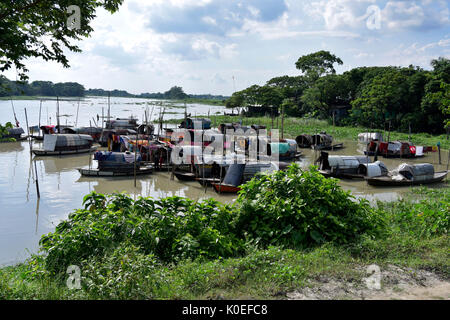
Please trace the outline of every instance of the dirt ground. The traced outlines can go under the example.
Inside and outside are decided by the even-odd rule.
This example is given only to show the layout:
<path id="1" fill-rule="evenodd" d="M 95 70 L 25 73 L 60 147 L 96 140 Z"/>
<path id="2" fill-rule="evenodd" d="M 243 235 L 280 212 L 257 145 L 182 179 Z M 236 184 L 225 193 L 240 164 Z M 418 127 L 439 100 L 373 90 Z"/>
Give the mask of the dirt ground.
<path id="1" fill-rule="evenodd" d="M 450 281 L 439 276 L 431 272 L 403 269 L 393 266 L 389 266 L 384 270 L 380 270 L 379 277 L 379 287 L 373 285 L 369 288 L 364 278 L 363 281 L 345 281 L 323 277 L 311 281 L 309 286 L 298 291 L 288 293 L 287 298 L 293 300 L 450 300 Z M 367 277 L 371 276 L 368 273 Z"/>

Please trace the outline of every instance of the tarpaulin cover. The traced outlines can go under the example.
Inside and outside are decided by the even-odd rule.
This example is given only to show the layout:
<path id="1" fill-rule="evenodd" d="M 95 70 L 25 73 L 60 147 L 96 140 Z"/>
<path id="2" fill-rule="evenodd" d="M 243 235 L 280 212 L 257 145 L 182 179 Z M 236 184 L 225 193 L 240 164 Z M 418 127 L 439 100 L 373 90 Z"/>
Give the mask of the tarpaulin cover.
<path id="1" fill-rule="evenodd" d="M 271 152 L 273 154 L 284 154 L 288 153 L 290 149 L 290 145 L 287 143 L 269 143 Z"/>
<path id="2" fill-rule="evenodd" d="M 329 156 L 328 158 L 328 162 L 330 167 L 338 167 L 341 169 L 354 168 L 358 168 L 360 164 L 367 164 L 367 162 L 372 162 L 367 157 L 363 156 Z"/>
<path id="3" fill-rule="evenodd" d="M 378 132 L 369 133 L 365 132 L 367 133 L 360 133 L 358 136 L 358 141 L 361 142 L 369 142 L 374 140 L 383 141 L 383 136 L 382 134 Z"/>
<path id="4" fill-rule="evenodd" d="M 127 163 L 134 162 L 135 157 L 135 153 L 130 153 L 126 154 L 125 152 L 115 152 L 99 151 L 94 154 L 94 160 L 97 160 L 102 162 L 104 161 L 122 163 Z M 136 158 L 138 162 L 141 161 L 141 156 L 137 154 Z"/>
<path id="5" fill-rule="evenodd" d="M 70 147 L 79 147 L 83 146 L 92 145 L 93 139 L 90 135 L 66 134 L 53 134 L 49 135 L 47 133 L 44 137 L 44 150 L 49 151 L 54 151 L 59 148 Z"/>
<path id="6" fill-rule="evenodd" d="M 243 177 L 243 175 L 245 168 L 245 164 L 239 164 L 235 163 L 231 165 L 230 166 L 227 171 L 224 180 L 224 184 L 229 185 L 236 186 L 236 187 L 240 185 Z"/>
<path id="7" fill-rule="evenodd" d="M 391 172 L 392 176 L 397 180 L 402 180 L 406 179 L 411 180 L 421 180 L 426 179 L 433 178 L 435 173 L 433 165 L 428 163 L 412 165 L 406 163 L 402 163 L 404 164 L 399 165 L 396 169 Z"/>
<path id="8" fill-rule="evenodd" d="M 20 135 L 24 133 L 24 132 L 23 128 L 7 128 L 7 130 L 9 133 L 9 135 Z"/>

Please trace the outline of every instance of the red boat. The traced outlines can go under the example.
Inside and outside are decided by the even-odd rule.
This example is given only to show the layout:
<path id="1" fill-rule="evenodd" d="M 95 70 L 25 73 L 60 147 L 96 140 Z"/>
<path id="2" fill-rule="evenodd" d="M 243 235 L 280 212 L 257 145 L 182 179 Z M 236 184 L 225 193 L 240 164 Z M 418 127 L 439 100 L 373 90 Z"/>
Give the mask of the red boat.
<path id="1" fill-rule="evenodd" d="M 217 183 L 212 183 L 213 186 L 216 192 L 221 193 L 225 193 L 234 194 L 238 193 L 241 189 L 242 188 L 230 185 Z"/>

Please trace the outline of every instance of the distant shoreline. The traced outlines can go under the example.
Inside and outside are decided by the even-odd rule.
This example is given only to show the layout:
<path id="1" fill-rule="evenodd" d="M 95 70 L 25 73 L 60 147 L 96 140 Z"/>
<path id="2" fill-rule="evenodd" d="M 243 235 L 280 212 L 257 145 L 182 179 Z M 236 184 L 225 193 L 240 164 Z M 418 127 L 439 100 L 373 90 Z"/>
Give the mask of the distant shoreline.
<path id="1" fill-rule="evenodd" d="M 148 100 L 155 100 L 166 101 L 172 103 L 185 103 L 190 104 L 195 103 L 208 105 L 221 106 L 225 106 L 225 100 L 215 99 L 202 99 L 198 98 L 176 99 L 158 99 L 154 98 L 132 97 L 111 97 L 114 98 L 139 99 Z M 55 96 L 7 96 L 3 97 L 0 97 L 0 101 L 17 100 L 55 100 L 56 102 L 57 97 Z M 87 98 L 94 97 L 108 97 L 101 95 L 96 96 L 94 95 L 86 95 L 88 96 L 72 97 L 59 97 L 59 101 L 74 101 L 83 100 Z"/>

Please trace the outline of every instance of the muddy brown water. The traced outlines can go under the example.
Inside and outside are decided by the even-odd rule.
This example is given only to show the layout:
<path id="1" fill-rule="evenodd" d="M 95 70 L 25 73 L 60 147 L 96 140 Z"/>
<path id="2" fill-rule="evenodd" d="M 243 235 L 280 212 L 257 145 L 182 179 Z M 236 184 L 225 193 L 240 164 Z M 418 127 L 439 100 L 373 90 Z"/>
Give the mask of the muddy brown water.
<path id="1" fill-rule="evenodd" d="M 2 166 L 0 173 L 0 265 L 9 265 L 23 261 L 38 250 L 38 243 L 41 235 L 54 231 L 56 225 L 75 209 L 82 207 L 82 199 L 88 192 L 108 193 L 125 191 L 133 197 L 141 196 L 159 198 L 171 196 L 180 196 L 198 200 L 212 197 L 223 202 L 232 202 L 237 196 L 219 195 L 211 189 L 206 190 L 196 182 L 180 182 L 175 179 L 171 181 L 169 172 L 159 172 L 146 176 L 138 176 L 136 188 L 133 177 L 125 178 L 82 178 L 77 168 L 89 166 L 90 154 L 56 157 L 33 157 L 37 167 L 37 175 L 40 187 L 41 197 L 38 202 L 35 185 L 35 174 L 32 165 L 29 145 L 27 141 L 12 143 L 0 143 L 0 162 Z M 357 197 L 361 197 L 371 200 L 392 201 L 402 197 L 411 188 L 378 188 L 369 186 L 363 181 L 341 180 L 340 185 Z M 385 163 L 390 170 L 396 167 L 402 162 L 415 163 L 427 162 L 434 164 L 437 171 L 446 169 L 448 153 L 442 152 L 441 157 L 444 165 L 438 166 L 438 153 L 431 153 L 420 159 L 378 159 Z M 81 102 L 79 125 L 88 125 L 90 117 L 100 114 L 107 99 L 92 99 Z M 26 126 L 22 115 L 24 106 L 28 108 L 30 125 L 37 124 L 39 101 L 13 101 L 22 127 Z M 362 155 L 362 148 L 352 141 L 343 141 L 346 148 L 330 153 L 344 155 Z M 130 113 L 124 111 L 124 101 L 130 100 L 112 99 L 113 116 L 126 116 Z M 298 163 L 305 168 L 312 164 L 318 153 L 308 149 L 301 149 L 305 155 Z M 77 102 L 61 102 L 61 113 L 76 114 Z M 216 111 L 215 106 L 189 106 L 188 112 L 206 115 L 210 109 Z M 54 109 L 55 102 L 44 102 L 42 111 L 43 119 L 47 118 L 46 110 Z M 126 104 L 127 110 L 132 109 L 135 114 L 141 114 L 144 107 L 142 104 L 132 105 Z M 0 124 L 13 119 L 12 112 L 0 114 Z M 10 101 L 0 101 L 0 106 L 4 110 L 10 110 Z M 433 188 L 443 188 L 445 184 L 432 185 Z M 40 147 L 42 143 L 34 142 L 33 147 Z M 92 160 L 92 166 L 97 167 L 96 162 Z M 153 119 L 157 112 L 155 107 Z"/>
<path id="2" fill-rule="evenodd" d="M 211 188 L 206 190 L 196 182 L 181 182 L 176 179 L 171 180 L 169 172 L 158 172 L 145 176 L 138 176 L 136 188 L 133 177 L 115 178 L 93 178 L 81 177 L 76 168 L 89 167 L 90 154 L 56 157 L 34 157 L 37 167 L 41 196 L 38 202 L 36 193 L 34 171 L 31 166 L 29 146 L 27 141 L 12 143 L 0 143 L 0 159 L 3 169 L 0 173 L 0 264 L 13 264 L 24 260 L 32 253 L 36 253 L 41 235 L 53 231 L 56 225 L 75 209 L 81 207 L 83 197 L 92 190 L 101 193 L 126 192 L 135 198 L 141 196 L 159 198 L 171 196 L 179 196 L 199 200 L 211 197 L 223 202 L 233 202 L 236 196 L 216 194 Z M 393 201 L 403 196 L 410 188 L 378 188 L 367 185 L 364 181 L 352 180 L 341 180 L 340 184 L 343 188 L 351 191 L 353 195 L 371 200 Z M 388 159 L 380 158 L 391 170 L 402 162 L 417 163 L 426 162 L 433 163 L 437 170 L 446 170 L 446 165 L 438 166 L 438 154 L 429 154 L 421 159 Z M 352 155 L 362 154 L 355 142 L 345 141 L 345 148 L 331 154 Z M 305 168 L 309 167 L 318 155 L 314 150 L 302 149 L 304 156 L 298 163 Z M 433 188 L 445 187 L 445 184 L 436 184 Z M 40 143 L 34 142 L 33 147 L 39 147 Z M 96 161 L 92 160 L 91 165 L 97 167 Z M 446 159 L 447 154 L 442 152 L 441 157 Z"/>

